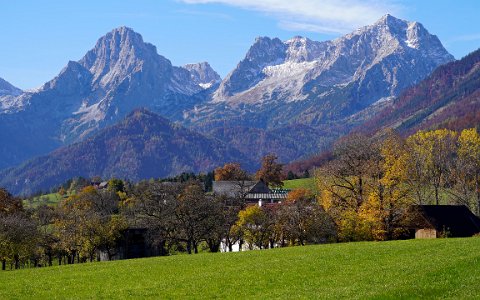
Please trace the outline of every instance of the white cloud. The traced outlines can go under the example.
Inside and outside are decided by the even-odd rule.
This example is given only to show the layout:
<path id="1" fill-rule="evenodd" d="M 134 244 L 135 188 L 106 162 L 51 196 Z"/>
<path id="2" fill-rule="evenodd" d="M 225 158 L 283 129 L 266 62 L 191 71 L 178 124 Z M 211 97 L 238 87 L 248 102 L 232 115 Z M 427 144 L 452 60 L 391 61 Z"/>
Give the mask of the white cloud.
<path id="1" fill-rule="evenodd" d="M 258 11 L 272 15 L 277 18 L 281 27 L 290 30 L 303 30 L 326 33 L 345 33 L 366 25 L 374 23 L 379 18 L 387 13 L 395 15 L 399 13 L 402 9 L 400 6 L 395 4 L 390 0 L 381 1 L 377 0 L 178 0 L 188 4 L 201 4 L 216 3 L 228 5 L 250 10 Z"/>

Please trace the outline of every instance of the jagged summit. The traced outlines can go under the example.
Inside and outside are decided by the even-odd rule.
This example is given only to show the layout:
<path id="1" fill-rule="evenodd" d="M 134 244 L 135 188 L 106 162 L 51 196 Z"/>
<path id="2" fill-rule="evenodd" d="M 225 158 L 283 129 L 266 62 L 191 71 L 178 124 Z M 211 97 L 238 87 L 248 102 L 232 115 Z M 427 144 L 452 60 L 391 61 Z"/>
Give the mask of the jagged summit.
<path id="1" fill-rule="evenodd" d="M 161 67 L 168 69 L 172 67 L 169 60 L 157 54 L 157 48 L 149 43 L 144 42 L 142 36 L 131 29 L 127 27 L 119 27 L 106 34 L 98 40 L 94 48 L 87 53 L 79 62 L 93 74 L 93 81 L 100 86 L 106 88 L 111 87 L 108 85 L 115 85 L 121 82 L 127 75 L 137 71 L 141 71 L 145 61 L 154 62 Z"/>
<path id="2" fill-rule="evenodd" d="M 209 88 L 220 82 L 221 78 L 217 72 L 212 68 L 208 62 L 199 62 L 201 63 L 188 64 L 182 67 L 189 71 L 191 75 L 192 80 L 204 88 Z"/>
<path id="3" fill-rule="evenodd" d="M 191 72 L 185 68 L 173 66 L 169 60 L 158 54 L 155 46 L 144 41 L 141 35 L 129 27 L 119 27 L 100 37 L 93 48 L 78 62 L 70 61 L 55 78 L 46 83 L 39 89 L 16 96 L 2 96 L 0 104 L 0 131 L 5 130 L 4 136 L 9 138 L 20 136 L 24 137 L 17 143 L 20 150 L 0 150 L 4 155 L 0 155 L 0 168 L 18 163 L 25 158 L 45 153 L 59 146 L 79 141 L 101 129 L 120 121 L 133 110 L 139 107 L 145 107 L 172 119 L 180 119 L 184 110 L 189 109 L 204 98 L 195 96 L 205 91 L 202 79 L 215 78 L 213 84 L 218 82 L 217 74 L 206 64 L 199 66 L 197 72 Z M 44 140 L 44 144 L 39 144 L 38 140 Z"/>
<path id="4" fill-rule="evenodd" d="M 213 97 L 213 103 L 224 102 L 237 106 L 242 103 L 261 105 L 267 102 L 292 102 L 310 99 L 312 94 L 316 94 L 315 98 L 328 96 L 341 85 L 346 86 L 357 81 L 357 93 L 361 98 L 357 100 L 368 105 L 382 98 L 398 95 L 402 89 L 422 79 L 439 65 L 455 59 L 445 49 L 436 36 L 432 35 L 419 23 L 402 20 L 387 14 L 372 25 L 366 26 L 335 40 L 320 42 L 297 36 L 283 42 L 277 38 L 261 37 L 257 38 L 240 63 L 223 81 Z M 383 86 L 374 88 L 365 86 L 373 81 Z M 318 85 L 323 86 L 319 90 Z"/>

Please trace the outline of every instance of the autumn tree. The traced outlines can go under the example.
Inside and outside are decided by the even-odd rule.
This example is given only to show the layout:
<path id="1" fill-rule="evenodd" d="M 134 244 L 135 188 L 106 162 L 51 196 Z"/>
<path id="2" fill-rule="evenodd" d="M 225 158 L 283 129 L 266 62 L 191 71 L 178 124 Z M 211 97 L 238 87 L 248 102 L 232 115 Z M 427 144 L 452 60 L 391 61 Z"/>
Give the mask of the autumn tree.
<path id="1" fill-rule="evenodd" d="M 321 188 L 328 191 L 333 197 L 336 203 L 332 203 L 334 207 L 349 207 L 357 211 L 365 200 L 368 194 L 366 187 L 368 183 L 368 179 L 372 177 L 378 177 L 379 168 L 378 168 L 381 158 L 378 144 L 373 140 L 361 134 L 354 134 L 339 141 L 334 147 L 334 160 L 319 170 L 318 175 Z"/>
<path id="2" fill-rule="evenodd" d="M 270 216 L 267 210 L 257 205 L 252 205 L 239 212 L 239 217 L 235 227 L 242 232 L 242 237 L 247 244 L 252 251 L 254 248 L 263 249 L 268 248 L 273 231 L 274 220 Z"/>
<path id="3" fill-rule="evenodd" d="M 36 241 L 37 235 L 35 223 L 23 212 L 17 212 L 19 213 L 0 214 L 0 260 L 2 263 L 2 270 L 6 270 L 6 263 L 11 262 L 14 266 L 15 269 L 20 268 L 21 263 L 26 261 L 30 258 L 34 251 L 36 246 Z"/>
<path id="4" fill-rule="evenodd" d="M 407 140 L 407 144 L 409 145 L 411 153 L 411 158 L 421 171 L 419 178 L 421 184 L 426 183 L 430 185 L 433 189 L 434 195 L 434 200 L 437 205 L 440 204 L 440 191 L 444 184 L 448 181 L 449 173 L 453 168 L 454 162 L 454 157 L 456 150 L 456 143 L 457 137 L 455 132 L 447 129 L 441 129 L 432 131 L 420 131 L 411 136 Z"/>
<path id="5" fill-rule="evenodd" d="M 191 254 L 193 249 L 193 253 L 198 253 L 198 246 L 201 241 L 213 238 L 211 232 L 217 232 L 218 228 L 221 224 L 222 217 L 221 204 L 216 198 L 206 196 L 202 188 L 199 184 L 191 183 L 186 185 L 182 192 L 177 198 L 177 204 L 175 210 L 175 216 L 178 221 L 177 226 L 177 237 L 186 243 L 187 252 Z M 218 247 L 220 246 L 220 240 L 217 239 Z"/>
<path id="6" fill-rule="evenodd" d="M 470 129 L 466 129 L 461 132 L 458 139 L 458 155 L 456 167 L 454 192 L 456 192 L 455 195 L 459 200 L 459 204 L 464 204 L 471 207 L 480 215 L 480 136 L 475 128 Z M 475 199 L 473 205 L 470 200 L 473 198 Z"/>
<path id="7" fill-rule="evenodd" d="M 282 174 L 282 165 L 277 162 L 278 157 L 273 154 L 268 154 L 262 158 L 261 168 L 256 172 L 255 177 L 258 180 L 263 180 L 268 186 L 279 187 L 283 187 Z"/>
<path id="8" fill-rule="evenodd" d="M 0 260 L 2 263 L 2 270 L 5 270 L 7 261 L 12 262 L 16 270 L 20 267 L 20 263 L 28 259 L 33 252 L 36 244 L 36 227 L 34 223 L 26 213 L 21 202 L 18 198 L 14 197 L 5 189 L 0 189 Z"/>
<path id="9" fill-rule="evenodd" d="M 224 195 L 215 195 L 216 199 L 222 207 L 222 211 L 221 226 L 216 228 L 222 230 L 220 234 L 215 232 L 213 233 L 224 245 L 224 251 L 233 252 L 233 246 L 238 242 L 240 243 L 242 239 L 242 235 L 236 226 L 235 226 L 238 220 L 238 215 L 240 211 L 244 208 L 245 202 L 243 198 L 239 197 L 228 197 Z"/>
<path id="10" fill-rule="evenodd" d="M 335 221 L 339 230 L 339 238 L 346 241 L 357 240 L 378 240 L 391 239 L 399 236 L 402 231 L 402 221 L 406 210 L 411 203 L 408 192 L 405 188 L 404 182 L 407 168 L 404 164 L 408 159 L 402 139 L 391 132 L 381 139 L 372 139 L 360 134 L 351 135 L 338 143 L 335 148 L 335 159 L 317 172 L 317 181 L 321 195 L 321 202 L 323 207 Z"/>
<path id="11" fill-rule="evenodd" d="M 0 188 L 0 213 L 6 214 L 15 213 L 23 210 L 23 206 L 21 201 L 19 198 L 15 197 L 9 193 L 6 189 L 2 188 Z"/>
<path id="12" fill-rule="evenodd" d="M 33 221 L 35 222 L 38 229 L 38 241 L 39 251 L 42 253 L 40 259 L 44 261 L 45 265 L 52 266 L 54 256 L 59 254 L 57 244 L 58 246 L 59 239 L 55 237 L 53 224 L 55 219 L 56 213 L 55 208 L 44 204 L 39 206 L 35 208 L 32 217 Z"/>
<path id="13" fill-rule="evenodd" d="M 83 258 L 92 261 L 97 250 L 106 250 L 109 257 L 110 258 L 116 241 L 120 238 L 122 230 L 126 229 L 126 221 L 118 214 L 118 210 L 119 199 L 116 193 L 108 190 L 100 191 L 91 186 L 85 188 L 80 192 L 62 201 L 59 208 L 59 213 L 55 222 L 56 233 L 64 250 L 68 253 L 68 262 L 73 263 Z"/>
<path id="14" fill-rule="evenodd" d="M 239 163 L 226 163 L 223 167 L 219 167 L 215 169 L 214 174 L 215 181 L 236 181 L 247 180 L 248 178 L 248 174 L 241 167 Z"/>
<path id="15" fill-rule="evenodd" d="M 139 223 L 139 225 L 144 226 L 148 229 L 150 237 L 153 243 L 159 247 L 161 255 L 166 255 L 168 246 L 173 243 L 175 230 L 177 226 L 175 215 L 177 204 L 177 197 L 182 191 L 183 185 L 179 183 L 162 182 L 157 181 L 150 183 L 144 182 L 135 187 L 133 194 L 133 203 L 135 218 Z"/>
<path id="16" fill-rule="evenodd" d="M 382 176 L 379 180 L 382 188 L 378 193 L 371 194 L 372 200 L 374 204 L 373 209 L 378 208 L 379 219 L 382 224 L 376 236 L 382 239 L 394 239 L 403 236 L 406 232 L 406 219 L 409 208 L 415 203 L 415 197 L 414 192 L 409 184 L 411 174 L 410 172 L 412 168 L 409 148 L 407 146 L 404 139 L 394 132 L 390 130 L 383 139 L 381 146 L 382 166 Z"/>
<path id="17" fill-rule="evenodd" d="M 318 203 L 312 193 L 308 190 L 299 188 L 290 192 L 287 198 L 283 203 L 279 204 L 275 212 L 275 230 L 281 246 L 292 245 L 300 245 L 321 243 L 334 240 L 336 235 L 335 225 L 331 219 Z"/>

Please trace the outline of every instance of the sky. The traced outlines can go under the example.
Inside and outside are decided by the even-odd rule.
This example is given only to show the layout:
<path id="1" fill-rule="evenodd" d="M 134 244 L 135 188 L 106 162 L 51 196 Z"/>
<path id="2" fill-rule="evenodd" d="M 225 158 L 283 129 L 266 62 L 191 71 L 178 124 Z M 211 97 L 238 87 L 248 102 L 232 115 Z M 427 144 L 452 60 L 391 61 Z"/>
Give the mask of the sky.
<path id="1" fill-rule="evenodd" d="M 313 40 L 320 41 L 333 39 L 363 26 L 371 24 L 387 13 L 399 18 L 422 23 L 429 32 L 438 36 L 447 50 L 458 59 L 480 47 L 480 1 L 476 0 L 382 0 L 181 0 L 84 0 L 80 1 L 50 0 L 0 0 L 0 77 L 25 90 L 36 88 L 55 77 L 69 60 L 77 61 L 94 46 L 98 39 L 113 29 L 122 26 L 129 26 L 142 35 L 145 41 L 155 45 L 159 54 L 165 56 L 175 65 L 207 61 L 223 77 L 235 67 L 258 36 L 277 37 L 285 41 L 294 36 L 305 36 Z"/>

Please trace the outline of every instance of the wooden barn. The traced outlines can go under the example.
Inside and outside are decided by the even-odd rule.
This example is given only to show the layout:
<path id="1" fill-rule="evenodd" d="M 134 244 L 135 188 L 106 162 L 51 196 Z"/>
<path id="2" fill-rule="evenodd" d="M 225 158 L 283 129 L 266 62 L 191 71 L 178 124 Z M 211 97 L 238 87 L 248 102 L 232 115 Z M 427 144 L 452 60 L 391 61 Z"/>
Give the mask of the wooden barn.
<path id="1" fill-rule="evenodd" d="M 410 215 L 411 217 L 410 226 L 415 235 L 415 238 L 427 238 L 450 237 L 470 237 L 480 232 L 480 219 L 475 215 L 464 205 L 417 205 L 412 207 Z"/>

